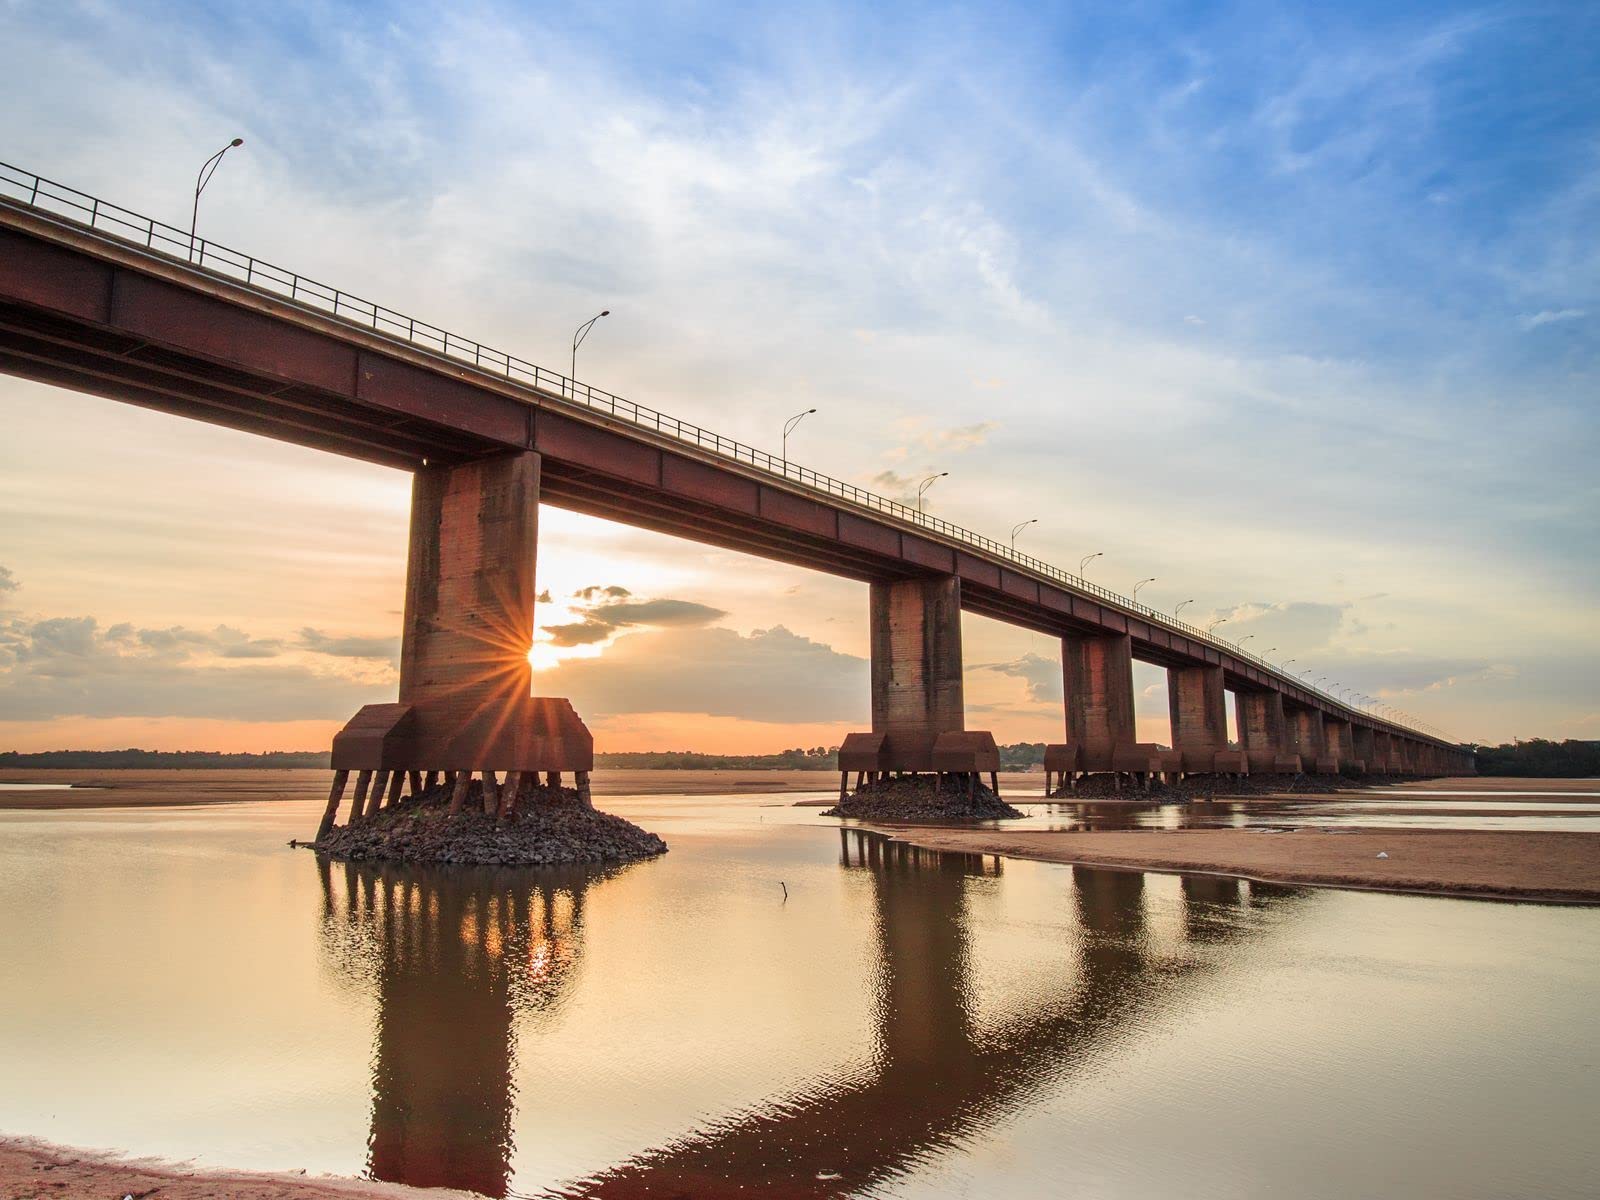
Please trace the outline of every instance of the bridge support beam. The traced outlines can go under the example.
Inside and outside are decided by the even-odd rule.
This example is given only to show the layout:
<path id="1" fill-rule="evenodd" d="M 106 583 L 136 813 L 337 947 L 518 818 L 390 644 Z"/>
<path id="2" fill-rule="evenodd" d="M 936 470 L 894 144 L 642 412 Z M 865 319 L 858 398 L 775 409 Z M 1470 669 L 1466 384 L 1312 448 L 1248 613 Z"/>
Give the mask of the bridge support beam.
<path id="1" fill-rule="evenodd" d="M 1355 759 L 1363 765 L 1363 770 L 1369 774 L 1382 774 L 1385 768 L 1378 758 L 1377 741 L 1375 732 L 1370 726 L 1352 725 L 1351 730 L 1352 751 Z"/>
<path id="2" fill-rule="evenodd" d="M 1131 636 L 1117 634 L 1102 636 L 1068 635 L 1061 640 L 1067 742 L 1045 747 L 1046 793 L 1051 792 L 1052 777 L 1059 776 L 1063 786 L 1073 784 L 1078 774 L 1101 773 L 1129 774 L 1145 785 L 1162 770 L 1161 751 L 1153 744 L 1136 742 Z"/>
<path id="3" fill-rule="evenodd" d="M 1327 754 L 1322 710 L 1296 705 L 1292 710 L 1288 710 L 1290 735 L 1294 750 L 1301 758 L 1302 769 L 1308 773 L 1337 774 L 1338 762 Z"/>
<path id="4" fill-rule="evenodd" d="M 1299 757 L 1293 752 L 1288 733 L 1282 694 L 1275 691 L 1237 691 L 1235 695 L 1235 712 L 1240 744 L 1248 760 L 1251 773 L 1272 773 L 1295 774 L 1301 770 Z"/>
<path id="5" fill-rule="evenodd" d="M 988 731 L 965 731 L 961 642 L 961 583 L 956 575 L 872 582 L 870 589 L 871 733 L 850 733 L 840 748 L 841 793 L 852 770 L 862 780 L 889 772 L 933 773 L 956 776 L 971 789 L 980 772 L 998 772 L 998 752 Z"/>
<path id="6" fill-rule="evenodd" d="M 870 593 L 871 697 L 872 732 L 886 735 L 885 751 L 897 770 L 932 770 L 932 748 L 939 734 L 964 730 L 964 718 L 959 577 L 872 582 Z"/>
<path id="7" fill-rule="evenodd" d="M 533 697 L 528 653 L 533 641 L 540 469 L 539 454 L 513 451 L 456 465 L 421 467 L 414 476 L 398 704 L 368 705 L 334 738 L 333 765 L 337 771 L 452 772 L 460 795 L 475 772 L 489 784 L 497 771 L 589 772 L 593 765 L 593 739 L 566 699 Z"/>
<path id="8" fill-rule="evenodd" d="M 1323 722 L 1327 756 L 1337 764 L 1337 769 L 1342 772 L 1355 773 L 1362 770 L 1363 766 L 1357 759 L 1354 753 L 1351 723 L 1342 718 L 1325 714 Z"/>
<path id="9" fill-rule="evenodd" d="M 1244 753 L 1230 750 L 1227 733 L 1226 700 L 1223 669 L 1219 666 L 1190 666 L 1168 668 L 1169 709 L 1174 750 L 1180 755 L 1183 773 L 1213 773 L 1248 774 L 1248 764 Z"/>

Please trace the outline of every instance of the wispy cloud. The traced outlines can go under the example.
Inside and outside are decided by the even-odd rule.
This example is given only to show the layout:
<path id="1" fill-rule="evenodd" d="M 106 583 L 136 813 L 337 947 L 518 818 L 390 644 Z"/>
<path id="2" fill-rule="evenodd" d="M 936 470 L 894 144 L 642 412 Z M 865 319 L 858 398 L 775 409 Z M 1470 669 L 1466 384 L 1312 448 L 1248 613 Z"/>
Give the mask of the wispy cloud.
<path id="1" fill-rule="evenodd" d="M 1571 308 L 1556 310 L 1542 310 L 1536 313 L 1526 314 L 1518 318 L 1518 324 L 1525 331 L 1531 331 L 1549 324 L 1579 320 L 1587 315 L 1586 310 Z"/>

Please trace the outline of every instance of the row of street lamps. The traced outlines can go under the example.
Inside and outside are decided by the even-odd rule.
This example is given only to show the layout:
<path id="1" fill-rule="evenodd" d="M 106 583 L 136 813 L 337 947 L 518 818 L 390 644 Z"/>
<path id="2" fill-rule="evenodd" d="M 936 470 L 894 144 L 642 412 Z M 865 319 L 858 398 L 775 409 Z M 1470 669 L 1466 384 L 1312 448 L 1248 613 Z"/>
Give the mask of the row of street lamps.
<path id="1" fill-rule="evenodd" d="M 243 145 L 243 139 L 236 137 L 205 161 L 197 177 L 193 197 L 189 243 L 189 259 L 193 262 L 197 244 L 198 209 L 200 198 L 228 151 Z M 1334 684 L 1334 693 L 1367 709 L 1380 712 L 1390 719 L 1419 726 L 1424 724 L 1399 709 L 1342 685 Z M 571 380 L 576 387 L 576 358 L 578 350 L 599 320 L 610 315 L 610 310 L 602 310 L 578 327 L 573 333 L 570 362 Z M 786 470 L 788 437 L 804 418 L 817 412 L 814 406 L 792 416 L 783 424 L 781 460 Z M 948 476 L 948 470 L 927 476 L 919 483 L 916 494 L 916 505 L 919 516 L 923 513 L 923 500 L 926 493 L 937 480 Z M 1012 553 L 1016 553 L 1016 539 L 1023 529 L 1039 522 L 1039 518 L 1030 518 L 1016 524 L 1010 531 L 1009 540 Z M 1090 562 L 1105 555 L 1103 551 L 1083 556 L 1078 566 L 1078 579 L 1083 579 Z M 1146 577 L 1133 584 L 1132 599 L 1136 605 L 1140 589 L 1155 581 L 1157 577 Z M 1204 631 L 1207 636 L 1232 618 L 1219 616 L 1207 624 Z M 1172 612 L 1175 620 L 1185 607 L 1196 602 L 1192 598 L 1181 601 Z M 1240 649 L 1256 635 L 1250 633 L 1234 644 Z M 1289 658 L 1279 665 L 1279 670 L 1286 671 L 1297 659 Z M 1325 674 L 1312 683 L 1315 688 L 1328 680 Z M 1263 659 L 1268 661 L 1276 646 L 1264 652 Z M 1312 671 L 1306 668 L 1296 678 L 1302 679 Z"/>

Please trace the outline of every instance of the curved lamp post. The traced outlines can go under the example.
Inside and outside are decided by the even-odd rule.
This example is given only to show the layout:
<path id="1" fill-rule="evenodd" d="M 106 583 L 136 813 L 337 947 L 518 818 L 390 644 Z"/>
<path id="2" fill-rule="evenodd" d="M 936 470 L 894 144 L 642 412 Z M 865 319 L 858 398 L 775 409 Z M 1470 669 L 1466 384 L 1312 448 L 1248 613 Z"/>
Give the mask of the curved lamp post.
<path id="1" fill-rule="evenodd" d="M 923 497 L 925 493 L 937 479 L 949 476 L 947 471 L 930 476 L 920 484 L 917 493 L 917 509 L 920 516 L 923 511 Z"/>
<path id="2" fill-rule="evenodd" d="M 787 460 L 787 438 L 796 426 L 802 421 L 805 416 L 816 413 L 816 408 L 811 408 L 789 418 L 783 427 L 782 440 L 782 452 L 781 457 L 782 461 L 786 466 Z"/>
<path id="3" fill-rule="evenodd" d="M 241 146 L 244 139 L 236 137 L 204 163 L 198 175 L 194 192 L 189 247 L 189 259 L 193 262 L 196 243 L 196 234 L 199 198 L 204 189 L 208 184 L 228 150 Z"/>
<path id="4" fill-rule="evenodd" d="M 576 383 L 576 353 L 594 325 L 598 320 L 609 315 L 609 310 L 603 310 L 583 324 L 575 331 L 572 342 L 571 363 L 571 373 L 569 377 L 572 383 L 575 395 Z"/>
<path id="5" fill-rule="evenodd" d="M 1010 543 L 1013 554 L 1015 553 L 1015 545 L 1017 536 L 1021 530 L 1032 524 L 1037 523 L 1039 519 L 1035 518 L 1021 522 L 1014 526 L 1010 532 Z"/>
<path id="6" fill-rule="evenodd" d="M 1155 582 L 1157 577 L 1150 577 L 1141 580 L 1134 585 L 1132 591 L 1132 601 L 1137 604 L 1138 590 L 1150 582 Z"/>
<path id="7" fill-rule="evenodd" d="M 1195 602 L 1192 598 L 1179 603 L 1174 610 L 1174 617 L 1177 618 L 1183 608 Z"/>
<path id="8" fill-rule="evenodd" d="M 1227 622 L 1229 619 L 1224 617 L 1215 619 L 1205 627 L 1204 632 L 1208 635 L 1219 625 Z"/>
<path id="9" fill-rule="evenodd" d="M 1103 556 L 1103 552 L 1097 552 L 1085 556 L 1081 559 L 1078 574 L 1079 578 L 1083 579 L 1085 568 L 1089 562 L 1099 557 Z"/>

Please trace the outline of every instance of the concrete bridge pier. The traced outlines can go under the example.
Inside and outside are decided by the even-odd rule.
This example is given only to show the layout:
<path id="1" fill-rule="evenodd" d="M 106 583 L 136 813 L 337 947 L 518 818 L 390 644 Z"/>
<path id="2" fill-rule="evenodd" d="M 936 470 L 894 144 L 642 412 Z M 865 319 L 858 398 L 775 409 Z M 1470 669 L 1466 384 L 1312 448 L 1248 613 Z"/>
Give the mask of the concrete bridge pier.
<path id="1" fill-rule="evenodd" d="M 1297 774 L 1301 769 L 1300 761 L 1291 744 L 1281 692 L 1263 691 L 1235 691 L 1235 716 L 1241 747 L 1248 760 L 1249 769 L 1251 774 Z"/>
<path id="2" fill-rule="evenodd" d="M 1364 768 L 1364 764 L 1358 760 L 1354 752 L 1352 727 L 1350 722 L 1340 717 L 1324 714 L 1324 729 L 1328 756 L 1336 762 L 1338 770 L 1345 773 L 1360 773 Z"/>
<path id="3" fill-rule="evenodd" d="M 1180 757 L 1183 774 L 1212 773 L 1242 776 L 1249 773 L 1246 752 L 1231 750 L 1227 736 L 1226 697 L 1223 669 L 1219 666 L 1168 667 L 1169 708 L 1174 749 Z"/>
<path id="4" fill-rule="evenodd" d="M 1353 754 L 1358 763 L 1362 763 L 1362 770 L 1369 774 L 1381 774 L 1385 770 L 1378 758 L 1377 744 L 1375 731 L 1369 726 L 1352 725 L 1351 734 Z"/>
<path id="5" fill-rule="evenodd" d="M 840 748 L 841 792 L 853 771 L 860 780 L 896 773 L 950 775 L 969 788 L 984 771 L 993 777 L 998 768 L 998 751 L 990 732 L 965 730 L 961 633 L 961 580 L 952 575 L 872 582 L 870 586 L 871 732 L 848 734 Z"/>
<path id="6" fill-rule="evenodd" d="M 1136 742 L 1131 637 L 1124 633 L 1104 636 L 1069 635 L 1062 638 L 1062 659 L 1067 742 L 1045 747 L 1046 792 L 1051 794 L 1053 781 L 1061 788 L 1071 788 L 1084 773 L 1112 773 L 1120 786 L 1124 777 L 1145 788 L 1162 767 L 1160 751 L 1154 744 Z"/>
<path id="7" fill-rule="evenodd" d="M 566 699 L 532 697 L 532 669 L 527 657 L 533 640 L 541 456 L 532 452 L 510 452 L 457 464 L 424 466 L 414 474 L 398 703 L 365 706 L 333 740 L 334 791 L 318 837 L 331 830 L 348 771 L 375 772 L 390 781 L 389 805 L 399 800 L 399 785 L 409 779 L 414 793 L 421 772 L 444 771 L 453 781 L 452 810 L 460 810 L 474 773 L 482 773 L 485 810 L 509 815 L 517 797 L 514 788 L 503 807 L 495 773 L 514 773 L 520 787 L 532 772 L 572 773 L 582 798 L 594 760 L 592 736 Z M 382 783 L 371 801 L 354 819 L 377 812 Z"/>
<path id="8" fill-rule="evenodd" d="M 1291 740 L 1294 750 L 1300 757 L 1303 770 L 1308 773 L 1325 774 L 1337 774 L 1338 762 L 1327 754 L 1327 745 L 1322 712 L 1317 709 L 1296 705 L 1291 708 L 1286 704 Z"/>

